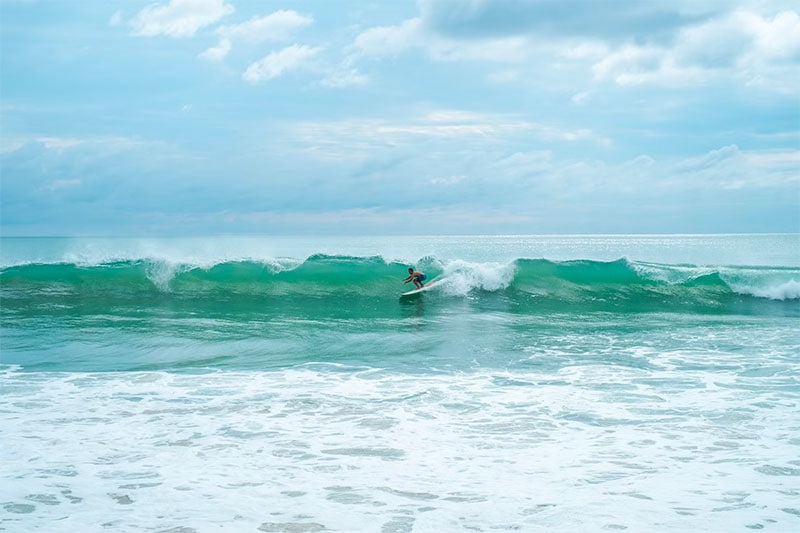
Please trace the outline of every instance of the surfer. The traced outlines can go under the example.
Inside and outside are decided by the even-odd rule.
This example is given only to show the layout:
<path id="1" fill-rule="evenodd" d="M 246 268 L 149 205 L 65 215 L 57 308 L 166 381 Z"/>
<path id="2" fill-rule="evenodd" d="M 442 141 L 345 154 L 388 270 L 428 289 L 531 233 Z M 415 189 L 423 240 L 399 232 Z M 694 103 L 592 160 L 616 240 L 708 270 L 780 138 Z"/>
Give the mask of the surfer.
<path id="1" fill-rule="evenodd" d="M 408 268 L 409 276 L 404 279 L 404 284 L 412 280 L 416 287 L 419 289 L 424 287 L 424 280 L 426 279 L 426 275 L 422 272 L 416 271 L 412 268 Z"/>

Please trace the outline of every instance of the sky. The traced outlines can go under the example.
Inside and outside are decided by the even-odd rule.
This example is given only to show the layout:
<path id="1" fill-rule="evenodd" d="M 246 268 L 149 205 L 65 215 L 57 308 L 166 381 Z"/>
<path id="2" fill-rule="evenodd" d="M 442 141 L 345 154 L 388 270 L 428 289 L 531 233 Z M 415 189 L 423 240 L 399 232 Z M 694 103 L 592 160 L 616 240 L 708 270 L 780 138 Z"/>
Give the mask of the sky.
<path id="1" fill-rule="evenodd" d="M 44 235 L 375 234 L 722 233 L 800 232 L 800 11 L 795 0 L 387 0 L 295 1 L 247 0 L 0 0 L 0 229 L 3 236 Z"/>

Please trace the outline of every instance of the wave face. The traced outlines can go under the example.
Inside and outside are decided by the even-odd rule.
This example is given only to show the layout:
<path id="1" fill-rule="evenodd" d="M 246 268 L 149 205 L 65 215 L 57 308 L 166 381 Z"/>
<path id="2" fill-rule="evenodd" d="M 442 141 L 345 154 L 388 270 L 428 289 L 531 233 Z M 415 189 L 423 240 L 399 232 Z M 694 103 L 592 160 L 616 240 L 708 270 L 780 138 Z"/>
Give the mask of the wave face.
<path id="1" fill-rule="evenodd" d="M 294 312 L 308 316 L 319 315 L 380 316 L 397 310 L 399 294 L 410 287 L 402 284 L 408 264 L 371 257 L 313 255 L 304 260 L 230 261 L 204 266 L 141 259 L 86 265 L 71 263 L 28 264 L 3 268 L 0 273 L 4 313 L 25 311 L 133 305 L 143 311 L 178 305 L 202 314 L 204 310 Z M 589 311 L 638 312 L 693 312 L 798 315 L 800 296 L 800 269 L 792 267 L 706 267 L 638 262 L 622 259 L 608 262 L 585 260 L 560 261 L 521 258 L 507 263 L 479 263 L 460 260 L 443 261 L 428 256 L 415 264 L 432 278 L 444 278 L 437 288 L 419 296 L 427 301 L 446 306 L 448 302 L 467 301 L 472 305 L 503 306 L 510 312 L 527 313 Z"/>

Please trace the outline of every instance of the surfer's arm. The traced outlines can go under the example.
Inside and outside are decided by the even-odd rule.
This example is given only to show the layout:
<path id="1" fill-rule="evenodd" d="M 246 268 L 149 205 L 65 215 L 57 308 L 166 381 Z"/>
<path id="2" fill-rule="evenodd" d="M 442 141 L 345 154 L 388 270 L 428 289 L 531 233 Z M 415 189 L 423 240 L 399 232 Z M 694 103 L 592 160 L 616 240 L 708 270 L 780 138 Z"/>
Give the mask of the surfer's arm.
<path id="1" fill-rule="evenodd" d="M 423 275 L 423 273 L 417 271 L 413 271 L 408 277 L 404 279 L 404 283 L 408 283 L 408 282 L 413 280 L 421 275 Z"/>

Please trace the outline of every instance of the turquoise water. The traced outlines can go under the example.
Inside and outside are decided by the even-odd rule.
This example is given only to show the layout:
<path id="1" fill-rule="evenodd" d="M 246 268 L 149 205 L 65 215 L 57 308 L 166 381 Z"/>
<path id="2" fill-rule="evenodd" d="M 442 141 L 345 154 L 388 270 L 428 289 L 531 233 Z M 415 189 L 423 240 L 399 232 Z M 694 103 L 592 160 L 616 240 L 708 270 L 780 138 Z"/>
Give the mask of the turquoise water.
<path id="1" fill-rule="evenodd" d="M 315 238 L 233 237 L 154 239 L 2 239 L 0 251 L 2 434 L 1 527 L 11 530 L 191 530 L 343 531 L 560 530 L 794 530 L 800 515 L 800 408 L 800 235 L 675 236 L 457 236 Z M 400 299 L 409 265 L 443 281 L 422 294 Z"/>

